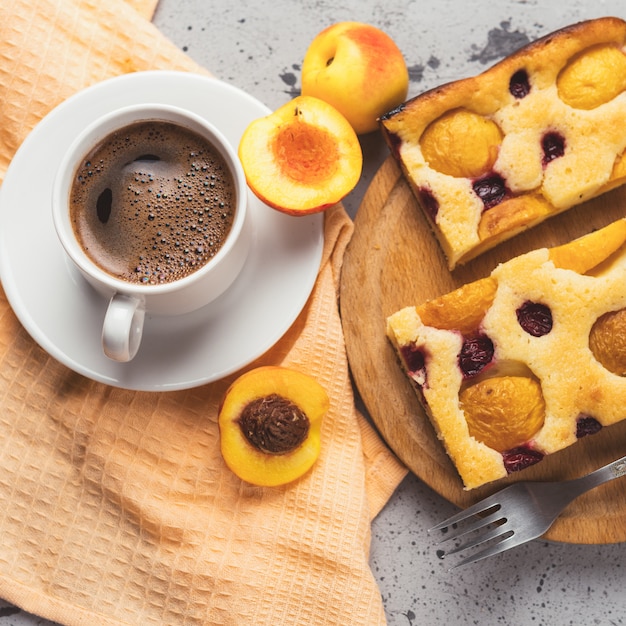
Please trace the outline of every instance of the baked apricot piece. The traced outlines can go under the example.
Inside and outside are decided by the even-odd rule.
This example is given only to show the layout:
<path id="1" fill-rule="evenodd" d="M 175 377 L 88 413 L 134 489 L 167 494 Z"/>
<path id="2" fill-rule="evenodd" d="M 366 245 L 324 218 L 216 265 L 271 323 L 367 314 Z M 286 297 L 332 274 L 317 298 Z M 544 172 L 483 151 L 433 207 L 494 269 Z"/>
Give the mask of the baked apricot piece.
<path id="1" fill-rule="evenodd" d="M 502 452 L 516 448 L 529 441 L 543 425 L 545 417 L 545 404 L 539 383 L 530 377 L 522 376 L 499 376 L 486 379 L 464 389 L 460 395 L 461 407 L 465 415 L 470 434 L 476 439 L 493 449 Z"/>
<path id="2" fill-rule="evenodd" d="M 549 249 L 549 255 L 556 267 L 572 270 L 581 274 L 588 273 L 605 261 L 622 246 L 626 243 L 626 220 L 622 218 L 600 229 L 562 245 Z"/>
<path id="3" fill-rule="evenodd" d="M 293 215 L 301 215 L 323 211 L 343 199 L 356 185 L 361 175 L 363 160 L 360 143 L 354 130 L 344 116 L 332 106 L 317 98 L 306 96 L 299 96 L 267 116 L 253 121 L 245 130 L 239 144 L 238 152 L 250 189 L 264 202 L 275 209 Z"/>
<path id="4" fill-rule="evenodd" d="M 324 388 L 313 377 L 288 368 L 275 366 L 263 366 L 247 372 L 234 381 L 225 394 L 220 409 L 218 419 L 220 434 L 221 453 L 228 467 L 239 477 L 249 483 L 261 486 L 275 486 L 292 482 L 306 473 L 314 464 L 320 453 L 320 434 L 322 419 L 329 409 L 329 398 Z"/>
<path id="5" fill-rule="evenodd" d="M 494 122 L 478 114 L 465 109 L 455 109 L 443 115 L 428 126 L 421 137 L 420 144 L 425 159 L 432 168 L 444 174 L 456 177 L 476 178 L 490 171 L 496 161 L 502 139 L 502 132 Z"/>
<path id="6" fill-rule="evenodd" d="M 557 77 L 557 87 L 559 96 L 563 102 L 577 109 L 589 110 L 610 101 L 626 89 L 626 55 L 615 45 L 598 45 L 583 51 L 567 64 Z"/>
<path id="7" fill-rule="evenodd" d="M 555 210 L 545 198 L 538 194 L 529 194 L 510 198 L 482 213 L 478 231 L 481 241 L 497 240 L 502 233 L 522 231 L 545 219 Z"/>
<path id="8" fill-rule="evenodd" d="M 589 342 L 590 348 L 597 361 L 614 374 L 621 376 L 626 376 L 626 308 L 617 311 L 606 313 L 595 322 L 590 333 Z"/>
<path id="9" fill-rule="evenodd" d="M 424 325 L 446 330 L 457 330 L 466 336 L 476 332 L 485 314 L 493 302 L 497 287 L 497 282 L 490 276 L 464 285 L 449 293 L 424 303 L 416 308 L 421 320 Z"/>

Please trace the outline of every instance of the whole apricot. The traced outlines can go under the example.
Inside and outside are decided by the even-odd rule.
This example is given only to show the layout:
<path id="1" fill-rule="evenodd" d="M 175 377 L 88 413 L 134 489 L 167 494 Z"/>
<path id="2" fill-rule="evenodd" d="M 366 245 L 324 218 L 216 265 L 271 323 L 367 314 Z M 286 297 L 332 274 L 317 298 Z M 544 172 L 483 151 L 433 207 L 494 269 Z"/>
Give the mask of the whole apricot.
<path id="1" fill-rule="evenodd" d="M 490 171 L 496 161 L 503 135 L 497 124 L 483 116 L 465 109 L 454 109 L 430 123 L 422 135 L 420 142 L 423 155 L 430 167 L 444 174 L 456 177 L 476 178 Z"/>
<path id="2" fill-rule="evenodd" d="M 221 452 L 227 466 L 241 479 L 252 484 L 262 486 L 275 486 L 292 482 L 306 473 L 314 464 L 320 454 L 320 433 L 322 420 L 329 407 L 329 398 L 324 388 L 311 376 L 289 368 L 274 366 L 264 366 L 252 370 L 238 377 L 228 389 L 223 399 L 218 416 Z"/>
<path id="3" fill-rule="evenodd" d="M 245 130 L 240 141 L 238 152 L 250 189 L 264 202 L 275 209 L 289 214 L 300 215 L 323 211 L 338 202 L 355 187 L 361 175 L 363 160 L 360 144 L 354 131 L 348 122 L 334 107 L 316 98 L 299 96 L 265 117 L 253 121 Z"/>
<path id="4" fill-rule="evenodd" d="M 596 360 L 611 372 L 620 376 L 626 376 L 626 308 L 617 311 L 604 314 L 593 324 L 589 339 L 589 346 Z"/>
<path id="5" fill-rule="evenodd" d="M 559 96 L 563 102 L 575 108 L 586 110 L 592 109 L 611 100 L 626 89 L 626 54 L 616 46 L 612 45 L 599 45 L 583 51 L 567 64 L 557 77 L 557 87 Z"/>
<path id="6" fill-rule="evenodd" d="M 319 98 L 331 104 L 343 114 L 359 135 L 377 130 L 379 117 L 403 102 L 407 98 L 409 79 L 408 70 L 402 53 L 396 44 L 386 33 L 371 25 L 358 22 L 348 21 L 334 24 L 320 32 L 313 40 L 306 52 L 302 67 L 302 94 Z"/>
<path id="7" fill-rule="evenodd" d="M 471 436 L 493 449 L 502 452 L 515 448 L 529 441 L 543 425 L 545 417 L 545 405 L 539 382 L 527 376 L 499 376 L 482 380 L 462 390 L 460 394 L 460 403 L 466 419 Z"/>

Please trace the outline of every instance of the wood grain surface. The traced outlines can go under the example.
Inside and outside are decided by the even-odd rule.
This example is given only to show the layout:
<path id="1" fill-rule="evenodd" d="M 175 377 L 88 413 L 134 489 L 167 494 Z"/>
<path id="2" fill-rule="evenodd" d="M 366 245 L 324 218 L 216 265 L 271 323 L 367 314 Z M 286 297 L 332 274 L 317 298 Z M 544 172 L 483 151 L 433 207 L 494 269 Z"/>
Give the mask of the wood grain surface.
<path id="1" fill-rule="evenodd" d="M 558 245 L 601 227 L 626 214 L 626 188 L 617 189 L 560 215 L 498 247 L 466 265 L 450 272 L 436 241 L 394 159 L 389 157 L 376 174 L 357 213 L 354 234 L 346 252 L 341 278 L 340 306 L 349 361 L 355 384 L 376 426 L 389 446 L 411 471 L 442 496 L 461 507 L 465 507 L 516 480 L 564 480 L 582 475 L 626 454 L 626 420 L 583 439 L 564 451 L 546 457 L 541 463 L 501 481 L 466 492 L 456 471 L 446 454 L 400 366 L 385 333 L 385 321 L 388 315 L 407 305 L 416 305 L 452 290 L 465 283 L 489 274 L 498 263 L 535 248 Z M 610 543 L 626 541 L 626 480 L 619 479 L 589 492 L 570 504 L 545 537 L 556 541 L 574 543 Z"/>

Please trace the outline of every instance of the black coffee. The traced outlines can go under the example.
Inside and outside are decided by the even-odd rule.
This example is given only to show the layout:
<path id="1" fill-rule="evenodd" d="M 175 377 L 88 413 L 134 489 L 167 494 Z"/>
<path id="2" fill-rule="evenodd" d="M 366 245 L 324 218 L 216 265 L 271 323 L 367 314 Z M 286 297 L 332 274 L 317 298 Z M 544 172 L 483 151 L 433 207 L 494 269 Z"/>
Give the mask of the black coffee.
<path id="1" fill-rule="evenodd" d="M 133 124 L 113 133 L 87 155 L 76 173 L 70 196 L 70 214 L 75 233 L 87 255 L 106 272 L 127 282 L 151 284 L 167 283 L 185 277 L 207 263 L 222 246 L 232 226 L 236 202 L 235 184 L 231 173 L 222 156 L 210 142 L 187 128 L 167 121 L 144 121 Z"/>

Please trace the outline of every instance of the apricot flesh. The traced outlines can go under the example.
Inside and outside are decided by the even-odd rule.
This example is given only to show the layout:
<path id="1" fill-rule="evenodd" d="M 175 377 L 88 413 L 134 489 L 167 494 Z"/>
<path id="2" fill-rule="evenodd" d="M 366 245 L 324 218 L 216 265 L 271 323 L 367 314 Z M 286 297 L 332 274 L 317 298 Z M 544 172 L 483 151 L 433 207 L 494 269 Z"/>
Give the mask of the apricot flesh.
<path id="1" fill-rule="evenodd" d="M 491 277 L 486 277 L 460 287 L 454 291 L 424 303 L 417 307 L 417 311 L 424 325 L 446 330 L 458 330 L 464 335 L 470 335 L 476 331 L 494 299 L 498 283 Z"/>
<path id="2" fill-rule="evenodd" d="M 589 339 L 590 348 L 596 360 L 611 372 L 620 376 L 626 376 L 626 308 L 617 311 L 604 314 L 593 324 Z"/>
<path id="3" fill-rule="evenodd" d="M 584 51 L 572 60 L 560 73 L 557 79 L 557 87 L 559 96 L 563 102 L 575 108 L 589 110 L 610 101 L 626 89 L 626 56 L 617 46 L 607 45 L 599 45 Z"/>
<path id="4" fill-rule="evenodd" d="M 253 121 L 245 130 L 239 144 L 238 153 L 250 188 L 254 194 L 271 207 L 288 214 L 299 215 L 323 211 L 341 200 L 356 186 L 361 174 L 363 162 L 361 147 L 356 134 L 349 123 L 335 108 L 323 101 L 309 96 L 299 96 L 265 117 Z"/>
<path id="5" fill-rule="evenodd" d="M 581 274 L 588 273 L 610 257 L 614 253 L 626 242 L 626 220 L 619 219 L 603 228 L 562 245 L 549 249 L 549 255 L 556 267 L 572 270 Z"/>
<path id="6" fill-rule="evenodd" d="M 237 378 L 228 389 L 223 399 L 218 416 L 221 452 L 226 465 L 242 480 L 258 486 L 276 486 L 289 483 L 304 475 L 313 465 L 319 456 L 321 447 L 320 434 L 322 420 L 329 407 L 329 398 L 324 388 L 311 376 L 289 368 L 274 366 L 263 366 L 250 371 Z"/>
<path id="7" fill-rule="evenodd" d="M 432 122 L 425 130 L 420 141 L 423 156 L 431 168 L 449 176 L 475 178 L 490 171 L 496 161 L 502 139 L 502 132 L 494 122 L 480 115 L 465 109 L 455 109 Z"/>
<path id="8" fill-rule="evenodd" d="M 503 233 L 523 230 L 542 220 L 554 212 L 554 207 L 544 198 L 540 195 L 531 193 L 523 196 L 511 197 L 482 213 L 479 225 L 478 233 L 481 241 L 488 241 L 496 238 Z"/>
<path id="9" fill-rule="evenodd" d="M 545 405 L 539 382 L 527 376 L 499 376 L 485 379 L 470 386 L 461 391 L 460 396 L 461 407 L 465 415 L 470 435 L 487 446 L 500 452 L 505 452 L 528 442 L 543 425 L 545 417 Z"/>

